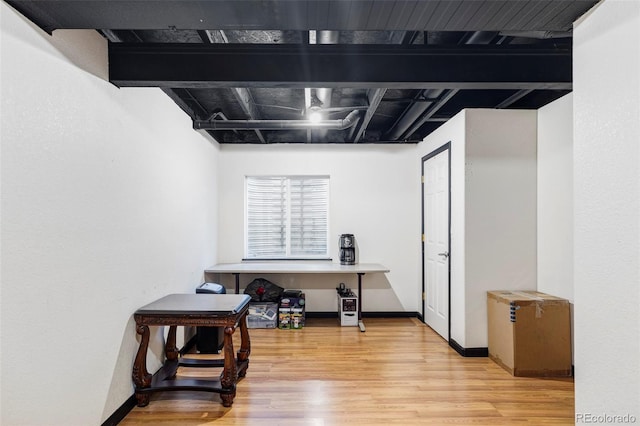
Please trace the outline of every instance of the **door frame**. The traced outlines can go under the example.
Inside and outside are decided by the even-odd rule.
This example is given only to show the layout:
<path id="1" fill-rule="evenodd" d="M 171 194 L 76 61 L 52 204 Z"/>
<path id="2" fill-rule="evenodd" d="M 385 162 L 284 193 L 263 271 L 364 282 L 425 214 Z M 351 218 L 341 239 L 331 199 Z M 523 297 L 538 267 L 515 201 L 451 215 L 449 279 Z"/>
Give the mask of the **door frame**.
<path id="1" fill-rule="evenodd" d="M 447 229 L 448 235 L 448 251 L 449 255 L 448 270 L 448 314 L 448 338 L 447 342 L 451 340 L 451 262 L 453 257 L 451 253 L 451 140 L 422 157 L 421 166 L 421 250 L 422 254 L 421 262 L 422 266 L 421 270 L 422 292 L 422 322 L 426 324 L 426 311 L 425 307 L 426 299 L 426 292 L 425 272 L 426 268 L 425 261 L 425 243 L 424 239 L 425 231 L 424 226 L 425 210 L 424 187 L 424 178 L 425 162 L 443 152 L 448 150 L 448 191 L 449 195 L 448 206 L 448 215 L 447 219 L 448 225 Z"/>

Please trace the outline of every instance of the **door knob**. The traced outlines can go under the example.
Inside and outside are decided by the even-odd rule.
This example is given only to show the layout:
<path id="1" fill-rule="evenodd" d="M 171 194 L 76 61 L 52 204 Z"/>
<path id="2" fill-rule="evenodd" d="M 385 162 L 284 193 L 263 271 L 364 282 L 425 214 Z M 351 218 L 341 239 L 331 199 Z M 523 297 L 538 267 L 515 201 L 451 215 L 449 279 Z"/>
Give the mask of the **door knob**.
<path id="1" fill-rule="evenodd" d="M 450 257 L 449 256 L 449 253 L 448 252 L 444 252 L 442 253 L 438 253 L 438 255 L 443 256 L 446 258 Z"/>

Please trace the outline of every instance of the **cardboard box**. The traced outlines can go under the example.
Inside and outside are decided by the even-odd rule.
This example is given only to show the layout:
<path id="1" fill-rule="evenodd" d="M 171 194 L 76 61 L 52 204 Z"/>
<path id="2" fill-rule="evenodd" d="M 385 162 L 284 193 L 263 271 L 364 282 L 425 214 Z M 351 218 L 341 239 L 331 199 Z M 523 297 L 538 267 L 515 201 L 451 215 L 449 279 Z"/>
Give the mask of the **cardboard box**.
<path id="1" fill-rule="evenodd" d="M 247 328 L 276 328 L 278 317 L 278 304 L 274 302 L 250 302 L 247 317 Z"/>
<path id="2" fill-rule="evenodd" d="M 570 306 L 568 300 L 535 291 L 489 291 L 487 295 L 488 321 L 488 343 L 489 357 L 499 365 L 515 376 L 544 377 L 554 377 L 571 376 L 572 355 L 571 351 Z"/>

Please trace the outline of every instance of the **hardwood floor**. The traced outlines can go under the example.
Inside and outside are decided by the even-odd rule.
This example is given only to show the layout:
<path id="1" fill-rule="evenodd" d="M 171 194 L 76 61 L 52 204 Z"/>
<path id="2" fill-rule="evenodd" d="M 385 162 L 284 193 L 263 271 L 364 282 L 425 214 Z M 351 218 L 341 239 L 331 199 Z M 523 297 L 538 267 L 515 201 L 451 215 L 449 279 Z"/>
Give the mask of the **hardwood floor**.
<path id="1" fill-rule="evenodd" d="M 221 406 L 219 395 L 205 392 L 167 392 L 152 395 L 150 404 L 144 408 L 135 407 L 120 424 L 125 425 L 307 425 L 312 426 L 347 425 L 446 425 L 450 424 L 495 425 L 521 425 L 574 424 L 574 393 L 573 380 L 569 378 L 538 379 L 532 378 L 515 378 L 487 358 L 464 358 L 459 355 L 436 333 L 416 319 L 406 318 L 381 319 L 372 318 L 364 320 L 368 331 L 361 333 L 357 327 L 339 327 L 336 319 L 307 319 L 308 326 L 301 330 L 250 329 L 252 348 L 247 376 L 238 383 L 237 395 L 231 408 Z M 189 376 L 202 375 L 201 371 L 189 370 Z"/>

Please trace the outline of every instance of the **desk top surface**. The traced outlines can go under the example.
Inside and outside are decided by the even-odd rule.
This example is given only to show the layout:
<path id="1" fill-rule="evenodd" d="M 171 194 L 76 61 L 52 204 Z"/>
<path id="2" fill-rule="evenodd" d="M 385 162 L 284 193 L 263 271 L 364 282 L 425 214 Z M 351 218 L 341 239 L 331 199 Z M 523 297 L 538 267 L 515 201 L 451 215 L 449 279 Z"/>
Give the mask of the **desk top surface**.
<path id="1" fill-rule="evenodd" d="M 200 315 L 204 314 L 217 315 L 233 315 L 242 311 L 248 304 L 250 300 L 250 296 L 241 294 L 170 294 L 138 309 L 135 314 L 187 314 Z"/>
<path id="2" fill-rule="evenodd" d="M 360 263 L 353 265 L 344 265 L 337 263 L 322 261 L 283 261 L 265 262 L 250 261 L 239 263 L 227 263 L 217 264 L 204 271 L 208 273 L 375 273 L 373 272 L 385 273 L 390 271 L 387 267 L 376 263 Z"/>

